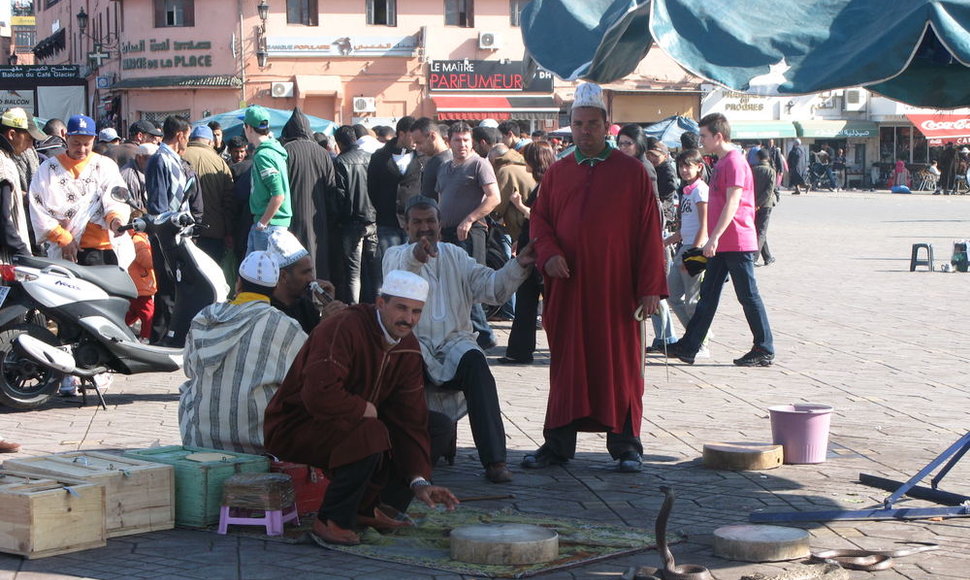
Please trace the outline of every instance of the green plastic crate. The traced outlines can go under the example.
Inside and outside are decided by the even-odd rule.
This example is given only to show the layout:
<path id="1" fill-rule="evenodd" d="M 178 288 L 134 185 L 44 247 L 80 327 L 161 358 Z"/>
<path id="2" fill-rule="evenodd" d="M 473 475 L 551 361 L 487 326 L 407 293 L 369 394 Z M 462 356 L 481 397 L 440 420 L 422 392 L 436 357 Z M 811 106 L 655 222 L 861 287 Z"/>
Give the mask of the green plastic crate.
<path id="1" fill-rule="evenodd" d="M 264 473 L 269 471 L 269 459 L 263 456 L 187 446 L 165 446 L 124 452 L 124 456 L 151 462 L 173 465 L 175 475 L 175 526 L 200 528 L 218 524 L 222 499 L 222 489 L 224 481 L 231 476 L 240 473 Z M 217 453 L 235 458 L 218 461 L 208 461 L 202 462 L 186 459 L 186 457 L 196 453 Z"/>

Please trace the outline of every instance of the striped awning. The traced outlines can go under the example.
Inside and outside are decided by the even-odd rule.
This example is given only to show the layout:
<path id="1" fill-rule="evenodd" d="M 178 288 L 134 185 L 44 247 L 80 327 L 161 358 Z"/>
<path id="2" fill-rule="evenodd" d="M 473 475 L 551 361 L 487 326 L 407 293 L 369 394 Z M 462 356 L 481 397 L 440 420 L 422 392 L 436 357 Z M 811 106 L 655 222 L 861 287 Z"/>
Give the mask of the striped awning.
<path id="1" fill-rule="evenodd" d="M 436 107 L 438 120 L 482 120 L 488 118 L 497 120 L 516 119 L 526 120 L 531 119 L 557 119 L 561 110 L 552 96 L 517 96 L 495 95 L 433 95 L 432 99 Z"/>

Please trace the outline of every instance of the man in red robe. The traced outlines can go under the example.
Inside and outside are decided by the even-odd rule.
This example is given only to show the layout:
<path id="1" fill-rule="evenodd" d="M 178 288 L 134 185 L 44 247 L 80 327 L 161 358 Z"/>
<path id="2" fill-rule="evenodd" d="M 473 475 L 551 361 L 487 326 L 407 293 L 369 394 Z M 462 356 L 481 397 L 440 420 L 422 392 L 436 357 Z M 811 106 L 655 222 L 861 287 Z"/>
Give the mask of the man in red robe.
<path id="1" fill-rule="evenodd" d="M 642 414 L 643 374 L 640 333 L 634 311 L 641 306 L 643 318 L 651 316 L 667 293 L 661 237 L 661 222 L 649 176 L 639 160 L 615 151 L 605 142 L 609 126 L 601 89 L 592 83 L 578 86 L 571 114 L 572 134 L 577 147 L 575 153 L 557 162 L 545 173 L 536 205 L 531 214 L 531 226 L 546 289 L 543 319 L 551 354 L 550 389 L 544 427 L 544 444 L 535 452 L 524 457 L 522 467 L 535 469 L 564 463 L 574 456 L 577 432 L 607 432 L 607 448 L 621 472 L 640 472 L 642 447 L 639 437 Z"/>
<path id="2" fill-rule="evenodd" d="M 428 414 L 425 399 L 421 349 L 411 330 L 419 320 L 428 292 L 428 283 L 411 272 L 389 271 L 376 304 L 352 306 L 321 322 L 307 340 L 266 410 L 264 425 L 265 449 L 281 459 L 321 467 L 331 479 L 313 527 L 313 538 L 319 542 L 352 545 L 361 543 L 354 527 L 369 526 L 381 530 L 413 525 L 404 514 L 413 496 L 433 507 L 438 502 L 453 510 L 458 501 L 448 489 L 429 484 L 431 469 L 429 453 Z"/>

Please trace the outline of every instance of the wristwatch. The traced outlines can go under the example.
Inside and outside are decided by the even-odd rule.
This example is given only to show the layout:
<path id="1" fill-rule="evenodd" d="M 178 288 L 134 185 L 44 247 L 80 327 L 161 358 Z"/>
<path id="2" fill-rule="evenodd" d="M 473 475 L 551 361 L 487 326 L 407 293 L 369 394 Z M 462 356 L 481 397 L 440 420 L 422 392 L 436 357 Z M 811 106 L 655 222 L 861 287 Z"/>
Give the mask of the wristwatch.
<path id="1" fill-rule="evenodd" d="M 410 484 L 410 488 L 413 490 L 419 487 L 425 487 L 433 485 L 428 481 L 422 477 L 418 477 L 413 480 Z"/>
<path id="2" fill-rule="evenodd" d="M 260 221 L 258 221 L 255 225 L 255 229 L 258 231 L 262 231 L 266 230 L 268 226 L 264 224 Z"/>

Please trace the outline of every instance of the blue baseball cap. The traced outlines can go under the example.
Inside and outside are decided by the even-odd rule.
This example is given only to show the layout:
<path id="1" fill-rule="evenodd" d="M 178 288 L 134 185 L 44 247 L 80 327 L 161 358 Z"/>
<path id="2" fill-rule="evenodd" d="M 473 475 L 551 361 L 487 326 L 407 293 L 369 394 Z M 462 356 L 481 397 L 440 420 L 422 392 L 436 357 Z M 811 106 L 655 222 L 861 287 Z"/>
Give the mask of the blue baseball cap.
<path id="1" fill-rule="evenodd" d="M 214 136 L 212 130 L 208 126 L 204 125 L 200 125 L 195 127 L 194 127 L 190 135 L 190 139 L 202 138 L 209 140 L 214 140 Z"/>
<path id="2" fill-rule="evenodd" d="M 70 136 L 78 135 L 87 136 L 97 136 L 97 132 L 96 125 L 93 119 L 85 115 L 75 115 L 70 117 L 67 124 L 67 135 Z"/>

